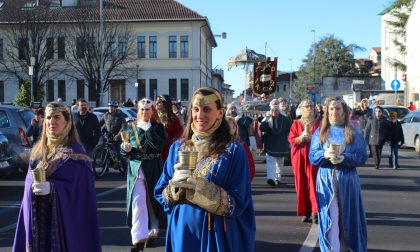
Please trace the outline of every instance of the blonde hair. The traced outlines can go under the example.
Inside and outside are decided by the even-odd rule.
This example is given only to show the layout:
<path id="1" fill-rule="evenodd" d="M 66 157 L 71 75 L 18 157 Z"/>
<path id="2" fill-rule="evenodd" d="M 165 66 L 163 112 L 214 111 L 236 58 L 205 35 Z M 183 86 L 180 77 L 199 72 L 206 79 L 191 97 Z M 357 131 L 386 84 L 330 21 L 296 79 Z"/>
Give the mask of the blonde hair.
<path id="1" fill-rule="evenodd" d="M 62 146 L 65 147 L 69 145 L 74 142 L 79 142 L 79 137 L 76 128 L 73 122 L 72 113 L 64 106 L 57 102 L 51 102 L 47 104 L 47 107 L 58 111 L 62 113 L 66 121 L 71 124 L 69 134 L 68 132 L 68 137 L 65 138 Z M 46 161 L 48 153 L 47 140 L 48 140 L 47 133 L 47 128 L 46 123 L 47 119 L 46 117 L 43 121 L 42 131 L 41 136 L 39 140 L 32 149 L 30 157 L 31 160 L 41 160 Z"/>

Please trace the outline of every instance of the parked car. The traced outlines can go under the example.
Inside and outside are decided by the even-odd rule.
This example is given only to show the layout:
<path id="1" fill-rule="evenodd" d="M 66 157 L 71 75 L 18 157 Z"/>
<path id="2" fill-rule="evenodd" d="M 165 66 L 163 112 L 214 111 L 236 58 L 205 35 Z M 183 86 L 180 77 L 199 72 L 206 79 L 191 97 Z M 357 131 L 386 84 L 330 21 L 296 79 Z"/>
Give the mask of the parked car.
<path id="1" fill-rule="evenodd" d="M 122 112 L 127 122 L 135 120 L 137 116 L 135 112 L 129 107 L 119 107 L 118 109 Z M 108 107 L 97 107 L 92 109 L 94 110 L 92 111 L 97 112 L 101 112 L 104 114 L 109 111 Z"/>
<path id="2" fill-rule="evenodd" d="M 12 160 L 10 153 L 8 140 L 6 136 L 0 131 L 0 178 L 4 178 L 6 177 L 14 171 L 14 168 Z"/>
<path id="3" fill-rule="evenodd" d="M 409 113 L 403 118 L 402 122 L 402 126 L 404 137 L 404 146 L 409 147 L 415 148 L 415 150 L 420 156 L 420 110 L 416 110 Z"/>
<path id="4" fill-rule="evenodd" d="M 9 148 L 13 163 L 16 169 L 22 168 L 20 169 L 26 170 L 28 166 L 30 151 L 31 151 L 32 137 L 27 137 L 26 134 L 28 128 L 34 115 L 33 111 L 31 109 L 24 107 L 12 105 L 0 105 L 0 129 L 7 138 L 8 140 Z"/>
<path id="5" fill-rule="evenodd" d="M 397 119 L 400 121 L 402 121 L 404 117 L 405 116 L 410 112 L 409 109 L 403 106 L 393 105 L 380 105 L 383 109 L 384 110 L 383 115 L 384 116 L 388 119 L 389 119 L 389 113 L 392 111 L 397 113 Z M 370 106 L 373 112 L 376 106 L 377 105 L 372 105 L 374 106 Z"/>

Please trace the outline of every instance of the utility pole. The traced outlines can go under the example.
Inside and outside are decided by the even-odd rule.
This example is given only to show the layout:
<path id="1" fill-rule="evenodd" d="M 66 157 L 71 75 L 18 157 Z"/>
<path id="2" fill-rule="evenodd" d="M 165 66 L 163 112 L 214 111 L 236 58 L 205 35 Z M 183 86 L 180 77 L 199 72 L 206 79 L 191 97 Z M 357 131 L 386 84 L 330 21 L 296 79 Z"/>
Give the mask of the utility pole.
<path id="1" fill-rule="evenodd" d="M 314 63 L 313 72 L 313 80 L 315 83 L 316 79 L 316 50 L 315 39 L 315 35 L 316 31 L 313 29 L 310 31 L 313 32 L 313 55 L 314 53 L 313 58 L 313 65 Z"/>
<path id="2" fill-rule="evenodd" d="M 103 70 L 104 72 L 103 65 L 103 42 L 104 40 L 102 39 L 103 35 L 103 0 L 100 0 L 99 3 L 99 10 L 100 14 L 99 21 L 99 36 L 98 40 L 99 44 L 99 76 L 100 86 L 101 90 L 99 90 L 100 94 L 100 106 L 102 106 L 104 102 L 104 95 L 103 91 L 104 89 L 103 84 L 104 86 L 103 79 Z"/>
<path id="3" fill-rule="evenodd" d="M 292 72 L 293 74 L 292 69 L 292 61 L 293 61 L 290 57 L 289 62 L 290 60 L 290 73 L 289 88 L 289 99 L 290 101 L 289 100 L 290 104 L 292 100 Z"/>

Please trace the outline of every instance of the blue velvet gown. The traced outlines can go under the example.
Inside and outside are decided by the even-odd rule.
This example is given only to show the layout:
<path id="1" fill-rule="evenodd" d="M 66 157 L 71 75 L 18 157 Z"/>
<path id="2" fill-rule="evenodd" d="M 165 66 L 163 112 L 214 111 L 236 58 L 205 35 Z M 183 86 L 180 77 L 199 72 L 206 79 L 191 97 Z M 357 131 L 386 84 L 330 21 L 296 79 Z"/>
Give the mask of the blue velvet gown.
<path id="1" fill-rule="evenodd" d="M 236 141 L 229 145 L 210 167 L 204 176 L 211 182 L 223 188 L 233 200 L 232 208 L 227 211 L 225 216 L 216 215 L 192 203 L 174 204 L 168 204 L 165 200 L 162 194 L 172 176 L 173 178 L 174 170 L 173 166 L 177 163 L 177 154 L 181 144 L 179 140 L 171 146 L 168 157 L 165 163 L 162 175 L 155 188 L 155 198 L 164 206 L 164 210 L 168 213 L 168 222 L 166 242 L 166 251 L 188 252 L 207 251 L 238 251 L 245 252 L 254 250 L 255 235 L 256 229 L 255 219 L 250 182 L 249 168 L 246 154 L 240 142 Z"/>
<path id="2" fill-rule="evenodd" d="M 367 161 L 366 143 L 359 129 L 354 127 L 354 140 L 352 144 L 346 144 L 343 151 L 344 161 L 337 165 L 332 165 L 330 161 L 324 158 L 324 153 L 328 146 L 328 143 L 321 144 L 319 138 L 319 128 L 314 134 L 312 138 L 309 157 L 311 163 L 319 167 L 316 183 L 317 199 L 319 207 L 319 240 L 321 251 L 330 251 L 331 248 L 327 233 L 331 227 L 331 219 L 329 213 L 330 204 L 334 196 L 334 187 L 338 185 L 335 191 L 338 191 L 338 201 L 340 224 L 340 230 L 343 240 L 340 241 L 341 246 L 346 246 L 354 251 L 367 251 L 367 235 L 365 215 L 359 178 L 355 167 L 363 165 Z M 344 143 L 345 139 L 344 128 L 340 126 L 331 126 L 329 134 L 329 139 L 330 143 Z"/>

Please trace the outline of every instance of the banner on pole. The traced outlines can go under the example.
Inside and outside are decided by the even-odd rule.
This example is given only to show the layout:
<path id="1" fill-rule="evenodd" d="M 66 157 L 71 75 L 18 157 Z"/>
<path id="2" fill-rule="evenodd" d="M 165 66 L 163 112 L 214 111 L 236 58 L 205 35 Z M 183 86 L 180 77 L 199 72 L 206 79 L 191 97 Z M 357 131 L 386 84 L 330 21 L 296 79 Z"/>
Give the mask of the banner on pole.
<path id="1" fill-rule="evenodd" d="M 258 97 L 264 94 L 265 97 L 267 97 L 274 94 L 276 89 L 277 65 L 277 56 L 272 61 L 269 56 L 265 62 L 254 63 L 253 72 L 253 78 L 252 89 L 253 95 Z"/>

